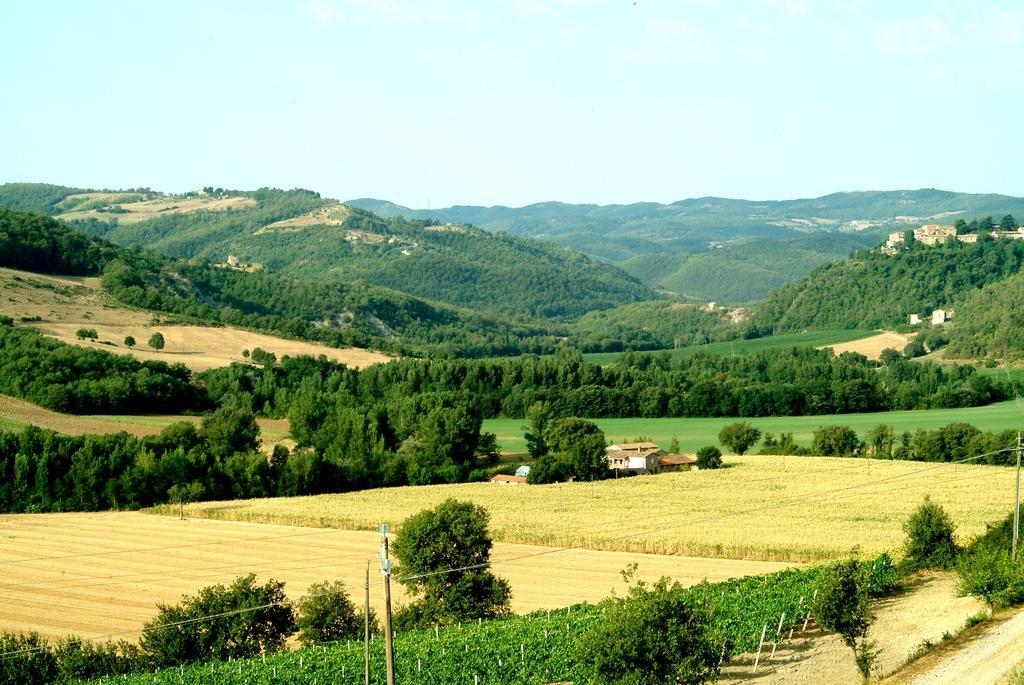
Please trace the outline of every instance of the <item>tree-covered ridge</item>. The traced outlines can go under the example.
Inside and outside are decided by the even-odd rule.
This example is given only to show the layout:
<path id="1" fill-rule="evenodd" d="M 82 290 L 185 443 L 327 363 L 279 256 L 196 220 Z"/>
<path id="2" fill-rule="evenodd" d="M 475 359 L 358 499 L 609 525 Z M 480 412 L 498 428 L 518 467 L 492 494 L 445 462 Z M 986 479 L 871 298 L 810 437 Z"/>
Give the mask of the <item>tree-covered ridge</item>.
<path id="1" fill-rule="evenodd" d="M 821 266 L 803 279 L 779 288 L 754 310 L 750 325 L 760 333 L 800 330 L 808 327 L 869 328 L 892 326 L 906 323 L 910 314 L 926 314 L 937 308 L 955 308 L 977 289 L 1018 273 L 1024 261 L 1024 241 L 999 240 L 983 237 L 973 244 L 954 242 L 939 246 L 911 245 L 890 256 L 874 250 L 857 252 L 846 262 Z"/>
<path id="2" fill-rule="evenodd" d="M 947 356 L 958 358 L 978 358 L 989 357 L 998 359 L 1015 360 L 1024 357 L 1024 274 L 1017 274 L 1004 280 L 989 285 L 968 295 L 956 309 L 955 325 L 950 327 L 950 341 L 947 351 Z"/>
<path id="3" fill-rule="evenodd" d="M 168 255 L 184 258 L 199 257 L 222 263 L 230 253 L 244 261 L 298 276 L 320 278 L 328 275 L 343 281 L 360 280 L 441 302 L 521 318 L 572 318 L 589 311 L 655 297 L 653 292 L 616 268 L 600 264 L 570 250 L 464 226 L 439 226 L 423 220 L 384 219 L 352 207 L 340 221 L 324 221 L 316 210 L 339 205 L 308 191 L 278 191 L 265 189 L 243 194 L 258 201 L 255 206 L 222 211 L 173 214 L 125 225 L 91 223 L 82 227 L 123 245 L 135 243 Z"/>
<path id="4" fill-rule="evenodd" d="M 32 212 L 47 215 L 57 213 L 60 202 L 70 195 L 86 192 L 89 190 L 58 185 L 39 183 L 7 183 L 0 185 L 0 205 L 12 210 Z"/>
<path id="5" fill-rule="evenodd" d="M 13 268 L 44 273 L 71 275 L 97 275 L 108 262 L 124 252 L 120 249 L 40 215 L 13 211 L 0 207 L 0 265 Z"/>

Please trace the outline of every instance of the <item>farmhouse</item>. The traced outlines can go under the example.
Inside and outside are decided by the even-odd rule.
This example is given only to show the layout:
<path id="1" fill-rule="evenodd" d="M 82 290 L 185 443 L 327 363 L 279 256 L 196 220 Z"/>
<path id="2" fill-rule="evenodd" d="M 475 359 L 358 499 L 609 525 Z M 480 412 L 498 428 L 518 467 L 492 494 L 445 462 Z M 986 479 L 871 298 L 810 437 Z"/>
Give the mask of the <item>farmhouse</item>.
<path id="1" fill-rule="evenodd" d="M 690 470 L 691 466 L 696 463 L 696 458 L 686 455 L 679 455 L 671 454 L 663 457 L 659 458 L 658 463 L 659 472 L 685 471 Z"/>
<path id="2" fill-rule="evenodd" d="M 684 455 L 672 455 L 667 453 L 652 442 L 611 444 L 605 451 L 608 468 L 625 475 L 653 474 L 668 471 L 687 470 L 697 460 Z"/>
<path id="3" fill-rule="evenodd" d="M 490 480 L 490 482 L 502 485 L 522 485 L 527 483 L 527 478 L 523 476 L 513 476 L 501 474 L 493 476 Z"/>

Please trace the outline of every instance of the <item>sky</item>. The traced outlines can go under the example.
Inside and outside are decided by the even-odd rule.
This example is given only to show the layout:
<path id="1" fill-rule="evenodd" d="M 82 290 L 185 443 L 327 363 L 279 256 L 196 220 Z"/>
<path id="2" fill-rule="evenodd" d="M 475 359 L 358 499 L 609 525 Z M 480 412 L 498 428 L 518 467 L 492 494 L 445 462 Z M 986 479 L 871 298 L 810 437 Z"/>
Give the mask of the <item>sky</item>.
<path id="1" fill-rule="evenodd" d="M 517 205 L 552 200 L 601 204 L 674 200 L 709 195 L 754 199 L 814 197 L 837 191 L 921 188 L 1024 195 L 1024 2 L 816 0 L 480 0 L 461 2 L 386 0 L 92 2 L 4 0 L 1 4 L 0 182 L 33 181 L 97 188 L 149 187 L 175 193 L 207 185 L 236 189 L 304 187 L 334 198 L 376 197 L 419 208 L 456 204 Z"/>

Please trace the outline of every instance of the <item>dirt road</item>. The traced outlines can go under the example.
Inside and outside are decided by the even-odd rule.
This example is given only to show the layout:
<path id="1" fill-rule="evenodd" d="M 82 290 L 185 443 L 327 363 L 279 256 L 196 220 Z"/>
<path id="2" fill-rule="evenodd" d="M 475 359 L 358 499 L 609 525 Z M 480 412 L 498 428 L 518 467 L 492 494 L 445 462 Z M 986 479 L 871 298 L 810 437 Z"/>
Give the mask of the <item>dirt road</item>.
<path id="1" fill-rule="evenodd" d="M 1002 682 L 1004 678 L 1024 656 L 1024 611 L 1019 611 L 1010 616 L 979 626 L 947 648 L 937 650 L 918 661 L 888 681 L 886 685 L 959 685 L 966 682 L 975 685 L 994 685 Z"/>
<path id="2" fill-rule="evenodd" d="M 964 623 L 967 618 L 981 610 L 982 605 L 972 598 L 956 597 L 956 577 L 951 574 L 934 574 L 916 578 L 902 593 L 880 600 L 876 605 L 877 618 L 869 633 L 869 639 L 875 640 L 880 651 L 877 672 L 884 675 L 893 672 L 913 654 L 924 641 L 940 643 L 944 633 L 955 633 Z M 861 682 L 851 650 L 835 635 L 825 635 L 812 626 L 805 637 L 795 632 L 793 640 L 785 642 L 779 647 L 774 659 L 769 661 L 770 646 L 763 656 L 757 674 L 753 673 L 754 655 L 744 655 L 731 661 L 723 670 L 722 683 L 752 682 L 761 685 L 816 685 L 820 683 L 835 685 L 855 685 Z M 973 679 L 943 682 L 975 683 Z"/>

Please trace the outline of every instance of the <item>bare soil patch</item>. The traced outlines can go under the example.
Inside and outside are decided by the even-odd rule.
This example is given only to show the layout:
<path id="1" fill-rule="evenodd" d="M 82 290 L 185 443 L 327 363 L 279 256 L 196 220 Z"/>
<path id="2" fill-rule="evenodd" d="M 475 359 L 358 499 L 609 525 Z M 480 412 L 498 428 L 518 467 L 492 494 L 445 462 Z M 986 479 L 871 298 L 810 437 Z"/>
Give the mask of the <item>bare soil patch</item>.
<path id="1" fill-rule="evenodd" d="M 281 229 L 299 229 L 309 226 L 323 225 L 330 226 L 341 225 L 352 213 L 348 206 L 339 204 L 323 207 L 301 215 L 269 224 L 254 232 L 257 235 Z"/>
<path id="2" fill-rule="evenodd" d="M 371 565 L 371 601 L 380 611 L 383 592 L 376 556 L 380 542 L 378 533 L 176 518 L 129 512 L 77 514 L 33 514 L 0 516 L 0 588 L 6 600 L 0 605 L 0 630 L 36 630 L 51 638 L 73 632 L 92 640 L 116 633 L 133 641 L 144 622 L 154 617 L 157 603 L 173 603 L 207 585 L 226 582 L 250 572 L 286 581 L 289 597 L 300 597 L 312 582 L 339 578 L 357 595 L 361 593 L 368 561 Z M 521 612 L 603 599 L 614 589 L 625 590 L 619 572 L 630 562 L 638 563 L 640 576 L 651 581 L 665 573 L 687 584 L 779 570 L 787 564 L 704 559 L 578 550 L 563 552 L 537 546 L 496 544 L 491 556 L 497 574 L 508 579 L 513 587 L 513 611 Z M 406 600 L 399 584 L 393 584 L 398 603 Z"/>
<path id="3" fill-rule="evenodd" d="M 875 640 L 880 651 L 877 673 L 883 675 L 893 672 L 911 656 L 924 641 L 940 643 L 944 633 L 954 633 L 962 627 L 967 618 L 981 610 L 983 605 L 975 599 L 956 596 L 957 578 L 952 574 L 928 574 L 915 578 L 903 592 L 876 602 L 877 618 L 869 633 L 869 639 Z M 771 661 L 767 660 L 771 647 L 764 653 L 757 673 L 753 674 L 754 654 L 743 655 L 733 660 L 723 668 L 722 683 L 754 682 L 763 685 L 787 684 L 808 685 L 827 683 L 834 685 L 856 685 L 862 682 L 851 651 L 835 634 L 824 634 L 811 621 L 806 635 L 795 630 L 793 639 L 782 643 Z"/>
<path id="4" fill-rule="evenodd" d="M 836 355 L 849 351 L 859 353 L 873 360 L 878 360 L 882 351 L 887 348 L 891 348 L 901 352 L 910 339 L 906 336 L 892 332 L 886 332 L 877 335 L 849 342 L 826 346 L 831 348 Z"/>

